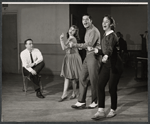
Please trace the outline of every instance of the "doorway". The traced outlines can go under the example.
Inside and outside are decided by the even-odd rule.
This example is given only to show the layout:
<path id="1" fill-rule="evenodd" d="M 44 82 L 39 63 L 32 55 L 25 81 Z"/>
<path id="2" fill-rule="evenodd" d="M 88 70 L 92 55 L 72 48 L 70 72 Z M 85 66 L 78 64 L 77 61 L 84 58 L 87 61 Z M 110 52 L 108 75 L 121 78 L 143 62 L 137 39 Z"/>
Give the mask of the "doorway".
<path id="1" fill-rule="evenodd" d="M 3 13 L 2 16 L 2 73 L 18 73 L 18 56 L 17 39 L 17 13 Z"/>
<path id="2" fill-rule="evenodd" d="M 83 28 L 82 19 L 83 14 L 87 13 L 87 5 L 81 5 L 75 4 L 71 4 L 70 7 L 70 27 L 72 25 L 76 25 L 79 29 L 79 35 L 80 39 L 79 43 L 84 43 L 85 41 L 84 42 L 85 31 L 86 31 L 84 27 Z M 79 53 L 82 59 L 82 61 L 84 61 L 86 54 L 86 52 L 83 48 L 83 50 L 79 50 Z"/>

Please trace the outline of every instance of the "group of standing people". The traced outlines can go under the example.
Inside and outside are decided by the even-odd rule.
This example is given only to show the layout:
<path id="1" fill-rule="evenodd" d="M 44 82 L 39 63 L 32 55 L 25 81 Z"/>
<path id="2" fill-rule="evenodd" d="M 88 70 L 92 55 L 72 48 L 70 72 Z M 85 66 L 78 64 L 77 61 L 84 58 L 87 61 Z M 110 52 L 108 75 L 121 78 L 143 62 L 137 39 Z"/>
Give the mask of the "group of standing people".
<path id="1" fill-rule="evenodd" d="M 64 41 L 64 34 L 61 34 L 60 38 L 60 42 L 62 49 L 66 51 L 66 54 L 63 61 L 62 65 L 61 76 L 64 77 L 64 86 L 63 93 L 59 101 L 60 102 L 64 101 L 68 96 L 67 91 L 69 86 L 69 82 L 72 81 L 73 91 L 70 99 L 74 99 L 77 98 L 77 81 L 79 81 L 79 92 L 78 101 L 74 105 L 70 106 L 75 109 L 82 109 L 87 108 L 92 109 L 98 107 L 98 111 L 96 113 L 92 118 L 98 120 L 102 118 L 106 117 L 105 111 L 105 87 L 109 81 L 109 91 L 111 99 L 111 107 L 110 111 L 107 116 L 108 117 L 112 117 L 116 115 L 117 103 L 117 87 L 121 75 L 123 70 L 123 64 L 117 50 L 118 41 L 117 36 L 114 30 L 115 28 L 115 22 L 112 17 L 108 15 L 104 16 L 102 23 L 102 27 L 105 32 L 101 41 L 101 35 L 99 31 L 92 23 L 92 19 L 90 15 L 86 14 L 82 18 L 82 23 L 86 31 L 84 41 L 85 39 L 85 43 L 79 43 L 79 30 L 77 26 L 73 25 L 70 28 L 67 34 L 67 42 Z M 23 75 L 25 76 L 34 83 L 34 88 L 36 92 L 36 96 L 39 98 L 46 98 L 42 95 L 39 83 L 40 81 L 39 73 L 43 68 L 45 64 L 41 53 L 38 49 L 33 47 L 33 39 L 28 39 L 24 42 L 26 49 L 22 51 L 20 55 L 22 63 L 23 71 Z M 86 107 L 86 97 L 89 81 L 91 85 L 91 104 Z M 79 54 L 78 49 L 86 49 L 86 56 L 83 63 Z"/>
<path id="2" fill-rule="evenodd" d="M 64 35 L 63 33 L 60 37 L 60 42 L 63 50 L 66 50 L 66 54 L 63 61 L 61 73 L 61 76 L 65 78 L 64 84 L 64 88 L 62 96 L 60 100 L 58 101 L 60 102 L 64 101 L 67 97 L 67 92 L 69 84 L 70 79 L 71 80 L 73 85 L 73 92 L 70 98 L 71 99 L 76 98 L 76 83 L 78 79 L 79 81 L 79 94 L 77 103 L 71 106 L 72 108 L 77 109 L 82 109 L 87 108 L 92 109 L 97 107 L 98 105 L 98 110 L 94 116 L 91 118 L 97 120 L 106 117 L 105 110 L 104 112 L 105 104 L 105 88 L 108 82 L 109 82 L 109 91 L 111 99 L 111 107 L 110 111 L 107 116 L 108 117 L 112 117 L 116 115 L 117 103 L 117 86 L 121 75 L 123 70 L 123 66 L 122 61 L 118 53 L 117 48 L 117 44 L 118 42 L 116 34 L 114 30 L 115 28 L 115 23 L 114 19 L 110 16 L 108 15 L 104 16 L 102 24 L 102 27 L 105 32 L 101 41 L 101 35 L 99 31 L 92 23 L 92 19 L 90 15 L 86 14 L 82 16 L 82 23 L 86 31 L 84 41 L 85 39 L 85 43 L 78 43 L 79 37 L 79 33 L 78 35 L 79 30 L 76 25 L 72 25 L 69 30 L 67 40 L 68 41 L 64 42 Z M 90 81 L 91 87 L 91 104 L 86 107 L 86 95 L 89 81 Z M 86 49 L 86 56 L 83 62 L 83 64 L 80 57 L 80 56 L 78 52 L 78 49 Z"/>

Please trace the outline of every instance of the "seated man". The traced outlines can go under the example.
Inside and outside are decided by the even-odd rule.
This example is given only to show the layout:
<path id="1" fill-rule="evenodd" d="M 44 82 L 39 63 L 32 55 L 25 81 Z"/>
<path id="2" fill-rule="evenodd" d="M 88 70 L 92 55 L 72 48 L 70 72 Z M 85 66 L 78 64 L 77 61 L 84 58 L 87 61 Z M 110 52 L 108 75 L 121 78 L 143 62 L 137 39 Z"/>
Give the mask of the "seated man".
<path id="1" fill-rule="evenodd" d="M 42 94 L 40 90 L 39 81 L 40 83 L 39 75 L 38 75 L 40 71 L 41 71 L 45 64 L 44 65 L 43 57 L 41 53 L 37 48 L 33 48 L 33 43 L 32 39 L 27 39 L 27 41 L 26 39 L 24 43 L 26 48 L 26 49 L 22 51 L 20 55 L 22 63 L 23 71 L 24 75 L 28 77 L 28 79 L 32 81 L 34 83 L 34 87 L 36 92 L 36 96 L 39 98 L 45 98 Z"/>

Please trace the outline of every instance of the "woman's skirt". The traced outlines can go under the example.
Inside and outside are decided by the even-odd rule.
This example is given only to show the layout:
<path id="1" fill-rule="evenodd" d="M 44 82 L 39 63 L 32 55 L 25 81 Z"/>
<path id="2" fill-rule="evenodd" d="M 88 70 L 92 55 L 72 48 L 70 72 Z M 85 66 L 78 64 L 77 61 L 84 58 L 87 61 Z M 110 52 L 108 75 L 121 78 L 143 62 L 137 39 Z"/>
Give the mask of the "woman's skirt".
<path id="1" fill-rule="evenodd" d="M 60 76 L 63 77 L 64 77 L 68 79 L 79 79 L 79 76 L 81 71 L 82 61 L 80 55 L 77 53 L 73 53 L 75 54 L 66 54 L 63 60 L 61 72 Z"/>

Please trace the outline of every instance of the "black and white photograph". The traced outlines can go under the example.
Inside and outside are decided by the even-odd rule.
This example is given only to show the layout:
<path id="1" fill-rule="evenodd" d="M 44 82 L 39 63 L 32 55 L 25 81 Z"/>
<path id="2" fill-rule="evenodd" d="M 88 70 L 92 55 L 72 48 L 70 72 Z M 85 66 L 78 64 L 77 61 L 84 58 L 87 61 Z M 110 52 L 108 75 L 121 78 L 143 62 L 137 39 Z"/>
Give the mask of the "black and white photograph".
<path id="1" fill-rule="evenodd" d="M 148 2 L 1 2 L 1 15 L 2 55 L 2 65 L 1 112 L 1 122 L 99 122 L 148 122 Z"/>

